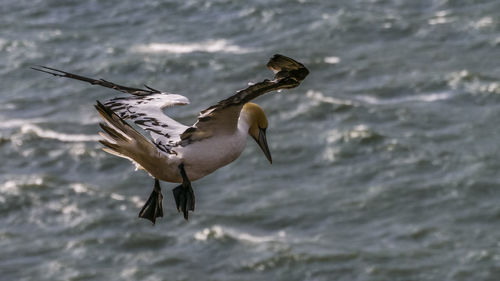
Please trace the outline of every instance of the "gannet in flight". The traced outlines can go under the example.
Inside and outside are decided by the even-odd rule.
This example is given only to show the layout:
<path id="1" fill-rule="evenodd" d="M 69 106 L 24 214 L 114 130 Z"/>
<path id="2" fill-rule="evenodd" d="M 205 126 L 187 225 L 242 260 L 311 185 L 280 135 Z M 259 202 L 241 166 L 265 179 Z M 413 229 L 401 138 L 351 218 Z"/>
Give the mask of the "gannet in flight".
<path id="1" fill-rule="evenodd" d="M 191 126 L 185 126 L 165 115 L 161 109 L 170 106 L 189 104 L 189 100 L 184 96 L 160 91 L 147 86 L 143 89 L 122 86 L 102 79 L 94 79 L 43 66 L 33 67 L 34 70 L 45 72 L 56 76 L 70 78 L 113 89 L 131 95 L 113 98 L 102 103 L 98 101 L 95 107 L 106 123 L 100 123 L 103 132 L 99 132 L 104 139 L 99 142 L 104 145 L 103 151 L 128 159 L 134 163 L 138 168 L 146 170 L 154 179 L 154 188 L 149 198 L 139 213 L 139 217 L 149 219 L 154 225 L 157 217 L 163 217 L 162 200 L 163 198 L 159 180 L 181 184 L 173 189 L 173 193 L 178 211 L 182 213 L 187 221 L 189 211 L 195 211 L 195 198 L 191 182 L 199 179 L 230 163 L 239 157 L 245 146 L 247 135 L 251 136 L 258 144 L 271 164 L 273 163 L 266 139 L 267 119 L 262 108 L 250 101 L 268 92 L 297 87 L 310 71 L 302 64 L 286 56 L 275 54 L 266 65 L 275 75 L 273 80 L 265 80 L 250 86 L 200 112 L 197 121 Z M 124 120 L 130 120 L 141 128 L 150 133 L 152 139 L 147 139 Z"/>

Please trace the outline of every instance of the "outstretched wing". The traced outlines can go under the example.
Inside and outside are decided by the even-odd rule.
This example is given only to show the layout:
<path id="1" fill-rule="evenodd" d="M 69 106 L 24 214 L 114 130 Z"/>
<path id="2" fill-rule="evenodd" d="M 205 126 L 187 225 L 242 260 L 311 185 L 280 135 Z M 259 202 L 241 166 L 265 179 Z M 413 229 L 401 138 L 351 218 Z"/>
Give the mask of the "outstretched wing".
<path id="1" fill-rule="evenodd" d="M 143 129 L 149 132 L 154 142 L 158 148 L 165 152 L 169 152 L 171 147 L 176 145 L 180 140 L 180 134 L 188 127 L 167 116 L 163 113 L 162 109 L 169 106 L 180 105 L 185 105 L 190 102 L 186 97 L 176 94 L 160 93 L 136 96 L 119 97 L 111 99 L 103 103 L 114 112 L 124 119 L 129 119 Z"/>
<path id="2" fill-rule="evenodd" d="M 309 73 L 308 69 L 301 63 L 282 55 L 276 54 L 268 61 L 267 66 L 275 75 L 273 80 L 266 80 L 252 85 L 245 89 L 239 91 L 235 94 L 200 112 L 197 122 L 182 133 L 181 138 L 184 141 L 196 141 L 204 138 L 209 137 L 217 131 L 234 131 L 237 127 L 240 112 L 244 104 L 268 92 L 285 89 L 297 88 Z"/>
<path id="3" fill-rule="evenodd" d="M 32 69 L 50 74 L 56 76 L 74 79 L 109 88 L 125 93 L 132 94 L 129 96 L 113 98 L 103 103 L 110 109 L 123 119 L 129 119 L 143 129 L 150 132 L 152 138 L 157 147 L 168 154 L 172 146 L 179 142 L 181 133 L 187 129 L 188 127 L 177 122 L 163 113 L 162 109 L 169 106 L 189 104 L 189 100 L 183 96 L 159 91 L 145 85 L 146 89 L 128 87 L 116 84 L 103 79 L 95 79 L 82 76 L 52 68 L 43 66 L 38 66 L 37 68 L 33 67 Z"/>

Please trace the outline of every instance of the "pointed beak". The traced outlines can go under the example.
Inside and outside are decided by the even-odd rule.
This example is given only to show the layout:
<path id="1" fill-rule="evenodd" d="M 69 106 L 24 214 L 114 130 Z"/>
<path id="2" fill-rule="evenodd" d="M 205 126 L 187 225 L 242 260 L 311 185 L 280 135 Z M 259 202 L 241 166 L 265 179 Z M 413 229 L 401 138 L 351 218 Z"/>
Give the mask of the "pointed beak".
<path id="1" fill-rule="evenodd" d="M 266 134 L 266 129 L 259 128 L 259 136 L 257 140 L 256 138 L 256 141 L 264 153 L 269 162 L 272 164 L 272 159 L 270 151 L 267 143 Z"/>

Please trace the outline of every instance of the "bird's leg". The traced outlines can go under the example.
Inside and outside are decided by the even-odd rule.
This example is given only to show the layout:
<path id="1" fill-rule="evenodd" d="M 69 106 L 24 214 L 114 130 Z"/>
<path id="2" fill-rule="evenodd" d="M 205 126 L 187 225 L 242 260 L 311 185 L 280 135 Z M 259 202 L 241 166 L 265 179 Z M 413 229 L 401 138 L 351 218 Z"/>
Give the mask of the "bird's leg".
<path id="1" fill-rule="evenodd" d="M 145 204 L 139 213 L 139 217 L 150 220 L 154 224 L 157 217 L 163 217 L 162 201 L 163 197 L 161 191 L 159 180 L 155 178 L 154 188 L 150 196 Z"/>
<path id="2" fill-rule="evenodd" d="M 179 170 L 183 180 L 182 184 L 178 186 L 172 190 L 175 198 L 177 208 L 179 212 L 182 211 L 186 220 L 188 220 L 188 211 L 194 211 L 195 203 L 195 198 L 193 189 L 185 171 L 183 163 L 179 165 Z"/>

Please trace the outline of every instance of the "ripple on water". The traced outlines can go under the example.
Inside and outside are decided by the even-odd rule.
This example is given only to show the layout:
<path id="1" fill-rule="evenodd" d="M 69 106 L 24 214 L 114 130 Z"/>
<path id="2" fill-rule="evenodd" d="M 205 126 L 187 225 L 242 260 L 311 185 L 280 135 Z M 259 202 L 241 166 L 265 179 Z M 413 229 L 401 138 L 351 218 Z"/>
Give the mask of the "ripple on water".
<path id="1" fill-rule="evenodd" d="M 134 52 L 145 53 L 163 53 L 182 54 L 186 54 L 195 52 L 218 53 L 247 54 L 245 53 L 253 52 L 254 50 L 242 47 L 231 43 L 227 40 L 223 39 L 216 40 L 209 40 L 204 42 L 186 43 L 152 43 L 145 45 L 141 45 L 133 46 L 131 50 Z"/>
<path id="2" fill-rule="evenodd" d="M 347 110 L 353 107 L 357 106 L 357 104 L 351 100 L 347 99 L 336 98 L 331 96 L 327 96 L 320 91 L 312 90 L 308 90 L 305 96 L 305 100 L 299 103 L 299 104 L 288 109 L 287 108 L 280 110 L 280 116 L 281 122 L 289 122 L 300 117 L 301 118 L 309 116 L 313 116 L 318 115 L 317 119 L 326 117 L 331 118 L 332 111 L 338 111 Z"/>
<path id="3" fill-rule="evenodd" d="M 206 241 L 210 239 L 220 240 L 223 239 L 229 239 L 247 243 L 260 244 L 274 242 L 278 242 L 286 240 L 286 231 L 280 231 L 274 235 L 263 235 L 261 236 L 243 232 L 228 227 L 224 227 L 219 225 L 214 225 L 204 229 L 195 233 L 194 238 L 199 241 Z"/>
<path id="4" fill-rule="evenodd" d="M 62 133 L 48 129 L 44 129 L 39 126 L 32 124 L 23 124 L 21 127 L 21 134 L 28 134 L 32 133 L 42 138 L 53 139 L 58 140 L 64 142 L 82 142 L 97 141 L 102 138 L 98 135 L 71 134 Z"/>
<path id="5" fill-rule="evenodd" d="M 447 74 L 447 80 L 448 84 L 452 89 L 464 91 L 471 94 L 500 94 L 500 84 L 497 78 L 484 76 L 479 74 L 475 74 L 471 73 L 467 70 L 462 70 L 454 72 Z"/>

